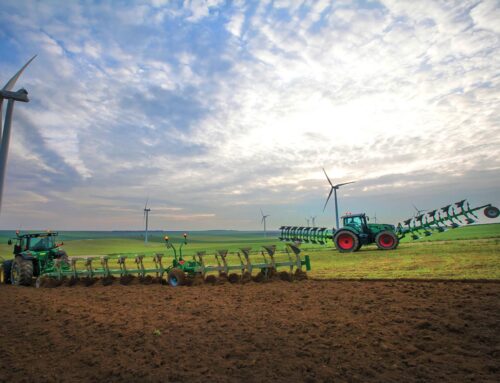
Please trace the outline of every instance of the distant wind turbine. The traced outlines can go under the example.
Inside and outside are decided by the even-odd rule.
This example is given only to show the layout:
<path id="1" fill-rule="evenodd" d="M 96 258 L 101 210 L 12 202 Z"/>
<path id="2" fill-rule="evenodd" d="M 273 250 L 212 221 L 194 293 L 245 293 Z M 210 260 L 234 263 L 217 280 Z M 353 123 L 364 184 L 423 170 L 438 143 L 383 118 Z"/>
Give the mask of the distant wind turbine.
<path id="1" fill-rule="evenodd" d="M 315 222 L 316 216 L 312 216 L 311 218 L 312 222 L 312 226 L 313 228 L 316 227 Z"/>
<path id="2" fill-rule="evenodd" d="M 263 209 L 260 209 L 262 217 L 261 223 L 263 223 L 264 231 L 264 237 L 267 237 L 266 226 L 266 221 L 267 217 L 271 216 L 269 215 L 264 215 L 263 211 L 261 210 Z"/>
<path id="3" fill-rule="evenodd" d="M 149 197 L 147 200 L 143 212 L 144 210 L 145 228 L 145 244 L 149 243 L 148 242 L 148 223 L 149 213 L 151 210 L 151 209 L 147 207 L 148 201 L 149 203 Z"/>
<path id="4" fill-rule="evenodd" d="M 307 226 L 308 228 L 310 225 L 310 219 L 308 218 L 306 218 Z"/>
<path id="5" fill-rule="evenodd" d="M 418 209 L 413 203 L 412 205 L 414 208 L 416 212 L 416 215 L 414 216 L 419 216 L 427 210 L 423 209 Z"/>
<path id="6" fill-rule="evenodd" d="M 328 181 L 331 187 L 329 194 L 325 203 L 323 211 L 325 211 L 327 205 L 332 194 L 333 191 L 334 195 L 335 204 L 336 224 L 336 229 L 340 228 L 339 227 L 338 205 L 337 196 L 337 191 L 340 187 L 341 186 L 353 183 L 356 181 L 347 182 L 334 185 L 333 184 L 329 178 L 324 168 L 323 169 L 323 170 Z"/>

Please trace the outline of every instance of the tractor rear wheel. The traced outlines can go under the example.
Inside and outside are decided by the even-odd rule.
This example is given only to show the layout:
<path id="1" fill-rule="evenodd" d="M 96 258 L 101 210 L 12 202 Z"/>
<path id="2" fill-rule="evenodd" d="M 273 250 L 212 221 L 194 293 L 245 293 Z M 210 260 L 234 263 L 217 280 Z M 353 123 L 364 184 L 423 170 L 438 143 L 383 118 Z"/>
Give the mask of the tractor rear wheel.
<path id="1" fill-rule="evenodd" d="M 334 241 L 335 245 L 339 252 L 353 252 L 359 249 L 360 240 L 356 234 L 348 230 L 339 230 L 334 236 Z"/>
<path id="2" fill-rule="evenodd" d="M 376 237 L 375 236 L 375 241 L 378 248 L 382 250 L 391 250 L 395 249 L 398 245 L 399 244 L 399 240 L 395 234 L 393 232 L 389 231 L 383 231 L 379 233 L 378 233 Z"/>
<path id="3" fill-rule="evenodd" d="M 11 283 L 14 285 L 18 285 L 29 286 L 32 284 L 33 272 L 33 261 L 23 259 L 21 256 L 16 256 L 12 264 L 11 273 Z"/>
<path id="4" fill-rule="evenodd" d="M 173 287 L 181 286 L 186 284 L 186 278 L 185 272 L 178 268 L 173 268 L 168 274 L 168 284 Z"/>
<path id="5" fill-rule="evenodd" d="M 12 260 L 8 260 L 3 262 L 1 267 L 0 270 L 0 282 L 3 284 L 10 284 L 11 282 L 11 274 Z"/>

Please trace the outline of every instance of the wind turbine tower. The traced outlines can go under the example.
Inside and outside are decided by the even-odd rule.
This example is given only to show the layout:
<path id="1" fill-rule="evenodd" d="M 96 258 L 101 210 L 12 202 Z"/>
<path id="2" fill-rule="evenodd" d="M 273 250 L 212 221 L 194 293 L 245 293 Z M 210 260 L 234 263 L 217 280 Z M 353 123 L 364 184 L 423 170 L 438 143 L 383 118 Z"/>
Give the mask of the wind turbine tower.
<path id="1" fill-rule="evenodd" d="M 149 243 L 148 242 L 148 225 L 149 211 L 150 213 L 151 209 L 147 207 L 147 206 L 149 199 L 146 202 L 145 206 L 143 212 L 144 210 L 145 228 L 145 244 Z"/>
<path id="2" fill-rule="evenodd" d="M 316 227 L 315 222 L 316 216 L 312 216 L 311 218 L 312 222 L 312 226 L 313 228 Z"/>
<path id="3" fill-rule="evenodd" d="M 264 215 L 263 210 L 262 212 L 262 208 L 260 211 L 261 211 L 262 218 L 261 223 L 263 223 L 264 231 L 264 237 L 267 237 L 266 226 L 266 221 L 267 217 L 271 216 L 269 215 Z"/>
<path id="4" fill-rule="evenodd" d="M 28 96 L 28 92 L 23 88 L 13 92 L 12 89 L 20 76 L 26 68 L 33 60 L 37 56 L 35 55 L 10 79 L 0 91 L 0 141 L 1 139 L 0 148 L 0 210 L 1 206 L 4 184 L 9 146 L 10 140 L 12 120 L 14 104 L 14 101 L 29 102 Z M 3 122 L 2 107 L 4 99 L 8 100 L 5 118 L 5 126 L 2 128 Z"/>
<path id="5" fill-rule="evenodd" d="M 334 195 L 335 204 L 336 224 L 336 229 L 340 228 L 339 227 L 338 205 L 337 196 L 337 191 L 340 187 L 341 186 L 353 183 L 356 181 L 347 182 L 334 185 L 333 184 L 329 178 L 324 168 L 323 169 L 323 170 L 328 181 L 331 187 L 329 194 L 325 203 L 323 211 L 325 211 L 327 205 L 330 198 L 332 194 L 333 191 Z"/>
<path id="6" fill-rule="evenodd" d="M 310 219 L 308 218 L 306 218 L 307 226 L 308 228 L 310 225 Z"/>

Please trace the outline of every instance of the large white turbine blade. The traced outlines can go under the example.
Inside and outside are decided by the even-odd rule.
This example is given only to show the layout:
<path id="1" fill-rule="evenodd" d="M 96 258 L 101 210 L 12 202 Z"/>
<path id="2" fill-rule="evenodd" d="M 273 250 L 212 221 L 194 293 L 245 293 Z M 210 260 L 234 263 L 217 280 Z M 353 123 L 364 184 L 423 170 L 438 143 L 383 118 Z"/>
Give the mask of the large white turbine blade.
<path id="1" fill-rule="evenodd" d="M 34 55 L 15 75 L 9 80 L 3 88 L 2 90 L 11 91 L 18 79 L 21 75 L 27 66 L 34 60 L 37 55 Z"/>
<path id="2" fill-rule="evenodd" d="M 323 211 L 325 211 L 327 205 L 334 189 L 333 186 L 332 187 L 326 201 L 324 206 Z"/>
<path id="3" fill-rule="evenodd" d="M 329 183 L 333 188 L 334 186 L 328 176 L 324 168 L 322 168 L 327 179 Z"/>
<path id="4" fill-rule="evenodd" d="M 148 197 L 145 204 L 144 210 L 148 209 L 147 208 L 147 205 L 149 201 L 149 197 Z"/>

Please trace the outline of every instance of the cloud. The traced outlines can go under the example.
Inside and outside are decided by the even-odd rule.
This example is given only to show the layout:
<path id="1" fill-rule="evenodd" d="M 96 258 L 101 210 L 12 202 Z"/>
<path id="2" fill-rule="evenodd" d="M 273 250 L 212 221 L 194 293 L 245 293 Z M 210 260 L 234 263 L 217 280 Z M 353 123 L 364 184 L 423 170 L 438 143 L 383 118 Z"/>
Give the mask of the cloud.
<path id="1" fill-rule="evenodd" d="M 371 208 L 373 201 L 389 210 L 388 219 L 398 220 L 406 199 L 406 207 L 422 193 L 438 204 L 451 186 L 479 200 L 498 194 L 500 123 L 497 111 L 499 88 L 498 68 L 499 38 L 494 16 L 500 11 L 496 2 L 383 2 L 220 2 L 133 2 L 128 6 L 72 2 L 62 5 L 34 2 L 27 5 L 7 0 L 0 12 L 0 21 L 11 28 L 0 32 L 2 57 L 9 57 L 1 73 L 13 74 L 33 52 L 40 54 L 18 83 L 29 90 L 31 103 L 16 106 L 12 149 L 3 212 L 5 229 L 9 222 L 32 222 L 35 214 L 58 225 L 90 228 L 96 219 L 103 228 L 141 228 L 141 207 L 148 194 L 155 202 L 158 221 L 179 228 L 259 228 L 259 208 L 265 208 L 280 225 L 321 211 L 327 187 L 321 168 L 325 167 L 334 181 L 358 181 L 344 191 L 351 211 Z M 379 195 L 390 196 L 396 207 L 380 202 Z M 62 216 L 79 216 L 78 223 Z M 26 213 L 16 215 L 22 204 Z"/>

